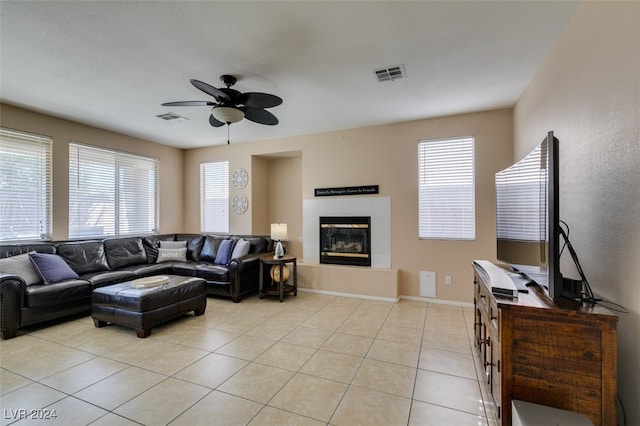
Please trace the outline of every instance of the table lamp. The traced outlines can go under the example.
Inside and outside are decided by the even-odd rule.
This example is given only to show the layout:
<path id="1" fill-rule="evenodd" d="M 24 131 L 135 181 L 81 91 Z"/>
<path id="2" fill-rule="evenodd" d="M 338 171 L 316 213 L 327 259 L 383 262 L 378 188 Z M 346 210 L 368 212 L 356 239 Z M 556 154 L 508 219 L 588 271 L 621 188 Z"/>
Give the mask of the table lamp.
<path id="1" fill-rule="evenodd" d="M 276 241 L 275 254 L 274 258 L 279 258 L 283 257 L 285 253 L 282 241 L 287 240 L 287 224 L 271 224 L 271 239 Z"/>

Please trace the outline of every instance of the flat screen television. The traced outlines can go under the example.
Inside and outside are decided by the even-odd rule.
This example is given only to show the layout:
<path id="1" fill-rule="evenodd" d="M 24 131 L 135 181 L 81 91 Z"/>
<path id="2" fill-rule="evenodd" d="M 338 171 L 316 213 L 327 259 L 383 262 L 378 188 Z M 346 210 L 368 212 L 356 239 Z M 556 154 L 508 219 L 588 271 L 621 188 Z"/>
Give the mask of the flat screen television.
<path id="1" fill-rule="evenodd" d="M 515 272 L 522 275 L 542 288 L 553 300 L 562 297 L 562 277 L 560 270 L 559 174 L 558 140 L 550 130 L 544 140 L 522 159 L 511 166 L 497 173 L 495 178 L 497 207 L 496 223 L 497 247 L 497 259 L 511 266 Z"/>

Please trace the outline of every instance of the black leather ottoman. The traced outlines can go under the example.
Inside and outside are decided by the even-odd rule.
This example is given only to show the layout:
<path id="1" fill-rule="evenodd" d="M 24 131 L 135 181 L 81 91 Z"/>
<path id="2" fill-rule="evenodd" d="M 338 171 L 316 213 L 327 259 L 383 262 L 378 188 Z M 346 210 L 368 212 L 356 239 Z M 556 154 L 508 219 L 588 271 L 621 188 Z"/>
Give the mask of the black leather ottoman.
<path id="1" fill-rule="evenodd" d="M 180 316 L 191 311 L 197 316 L 204 314 L 206 307 L 206 287 L 205 280 L 200 278 L 168 275 L 168 283 L 159 286 L 147 288 L 132 288 L 131 282 L 125 282 L 95 289 L 92 293 L 91 311 L 93 320 L 96 327 L 102 327 L 110 323 L 127 327 L 134 328 L 138 337 L 143 338 L 150 335 L 152 327 L 166 321 Z"/>

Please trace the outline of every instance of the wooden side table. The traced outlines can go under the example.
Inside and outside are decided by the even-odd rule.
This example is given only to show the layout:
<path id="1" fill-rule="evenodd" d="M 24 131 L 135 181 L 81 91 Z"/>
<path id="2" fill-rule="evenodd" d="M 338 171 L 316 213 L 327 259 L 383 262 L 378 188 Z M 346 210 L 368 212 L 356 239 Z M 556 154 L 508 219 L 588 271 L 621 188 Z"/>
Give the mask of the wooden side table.
<path id="1" fill-rule="evenodd" d="M 297 297 L 297 258 L 294 256 L 286 255 L 277 259 L 271 254 L 260 256 L 259 298 L 263 298 L 265 296 L 279 296 L 280 302 L 283 301 L 284 294 L 292 293 Z M 278 275 L 279 279 L 276 283 L 272 278 L 270 286 L 264 286 L 264 266 L 266 265 L 277 266 L 279 274 Z M 292 263 L 292 268 L 291 275 L 288 280 L 283 279 L 286 266 L 287 263 Z M 288 284 L 291 280 L 293 284 Z"/>

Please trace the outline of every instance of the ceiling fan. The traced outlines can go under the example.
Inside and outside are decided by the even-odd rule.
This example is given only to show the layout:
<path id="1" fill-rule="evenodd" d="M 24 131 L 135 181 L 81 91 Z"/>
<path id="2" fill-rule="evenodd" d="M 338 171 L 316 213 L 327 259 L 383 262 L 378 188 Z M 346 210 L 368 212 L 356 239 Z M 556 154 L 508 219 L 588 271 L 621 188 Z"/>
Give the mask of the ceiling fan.
<path id="1" fill-rule="evenodd" d="M 214 127 L 219 127 L 225 124 L 229 125 L 240 121 L 244 118 L 257 123 L 267 125 L 275 125 L 279 123 L 278 119 L 270 112 L 265 109 L 280 105 L 284 101 L 279 97 L 271 94 L 256 92 L 249 92 L 243 93 L 231 88 L 237 81 L 236 77 L 229 75 L 221 75 L 220 80 L 227 88 L 216 88 L 199 80 L 191 79 L 192 85 L 205 93 L 214 97 L 216 101 L 180 101 L 163 103 L 162 106 L 213 106 L 208 122 Z"/>

